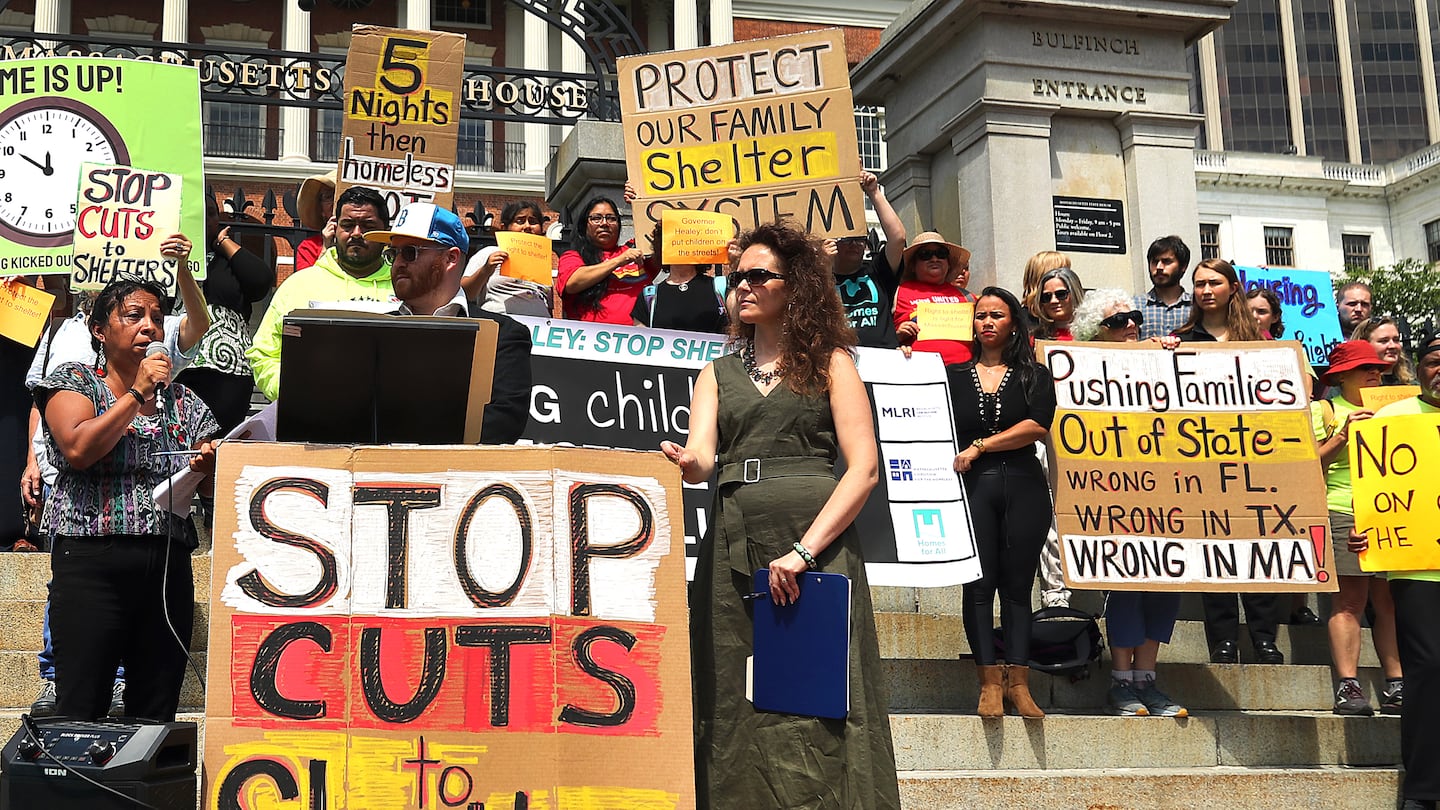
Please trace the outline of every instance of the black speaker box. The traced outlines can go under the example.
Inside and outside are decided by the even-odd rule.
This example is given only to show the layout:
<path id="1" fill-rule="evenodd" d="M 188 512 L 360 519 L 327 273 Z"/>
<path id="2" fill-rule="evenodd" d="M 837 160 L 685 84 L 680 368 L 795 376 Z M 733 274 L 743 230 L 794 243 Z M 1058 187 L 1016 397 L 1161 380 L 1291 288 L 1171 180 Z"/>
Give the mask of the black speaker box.
<path id="1" fill-rule="evenodd" d="M 189 722 L 156 723 L 128 718 L 94 722 L 76 721 L 63 718 L 31 719 L 34 734 L 23 724 L 0 752 L 0 810 L 137 810 L 146 806 L 159 810 L 195 810 L 197 803 L 197 725 Z M 77 773 L 136 801 L 129 801 L 83 780 Z"/>

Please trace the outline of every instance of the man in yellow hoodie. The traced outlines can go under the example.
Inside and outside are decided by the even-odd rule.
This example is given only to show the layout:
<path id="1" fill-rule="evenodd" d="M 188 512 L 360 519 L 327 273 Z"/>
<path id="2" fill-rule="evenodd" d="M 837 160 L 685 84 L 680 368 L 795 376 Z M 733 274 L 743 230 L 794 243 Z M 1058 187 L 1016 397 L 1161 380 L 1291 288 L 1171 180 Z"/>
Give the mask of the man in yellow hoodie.
<path id="1" fill-rule="evenodd" d="M 314 265 L 292 274 L 275 292 L 247 354 L 259 389 L 272 401 L 278 399 L 283 319 L 291 311 L 329 302 L 364 300 L 391 302 L 396 300 L 392 288 L 390 267 L 383 257 L 384 244 L 366 240 L 365 232 L 385 230 L 389 227 L 388 207 L 379 192 L 367 187 L 353 186 L 346 189 L 336 201 L 337 228 L 335 246 L 323 252 Z"/>

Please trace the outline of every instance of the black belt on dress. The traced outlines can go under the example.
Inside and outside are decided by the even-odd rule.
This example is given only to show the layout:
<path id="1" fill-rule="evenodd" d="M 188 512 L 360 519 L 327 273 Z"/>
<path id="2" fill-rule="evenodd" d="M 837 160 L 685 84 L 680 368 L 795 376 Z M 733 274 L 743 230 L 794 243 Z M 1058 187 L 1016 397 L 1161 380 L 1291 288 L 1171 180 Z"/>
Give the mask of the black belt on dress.
<path id="1" fill-rule="evenodd" d="M 716 485 L 722 489 L 728 486 L 758 483 L 767 480 L 790 477 L 821 477 L 834 480 L 833 464 L 829 459 L 813 456 L 750 458 L 721 465 Z M 748 578 L 754 574 L 749 569 L 746 541 L 747 537 L 743 514 L 737 503 L 730 502 L 722 509 L 727 548 L 732 570 Z"/>

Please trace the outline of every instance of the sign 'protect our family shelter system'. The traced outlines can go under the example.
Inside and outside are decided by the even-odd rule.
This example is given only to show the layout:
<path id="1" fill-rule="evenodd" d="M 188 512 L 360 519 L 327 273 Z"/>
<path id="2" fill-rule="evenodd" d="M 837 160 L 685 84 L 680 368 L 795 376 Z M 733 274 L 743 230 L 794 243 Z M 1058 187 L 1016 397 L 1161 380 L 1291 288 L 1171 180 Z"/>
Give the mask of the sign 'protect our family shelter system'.
<path id="1" fill-rule="evenodd" d="M 587 449 L 338 447 L 228 443 L 219 455 L 206 731 L 205 808 L 304 807 L 308 809 L 549 808 L 553 810 L 686 810 L 694 807 L 691 700 L 683 544 L 678 523 L 681 484 L 677 470 L 657 454 Z"/>
<path id="2" fill-rule="evenodd" d="M 1332 591 L 1336 589 L 1323 481 L 1311 424 L 1308 375 L 1303 371 L 1299 343 L 1184 344 L 1170 351 L 1149 343 L 1042 343 L 1039 351 L 1054 378 L 1058 405 L 1050 436 L 1057 470 L 1056 513 L 1066 580 L 1072 587 L 1120 590 L 1235 591 Z"/>
<path id="3" fill-rule="evenodd" d="M 837 237 L 865 231 L 864 199 L 859 186 L 860 163 L 843 31 L 829 29 L 728 45 L 617 59 L 628 175 L 638 188 L 634 205 L 636 233 L 648 233 L 665 208 L 699 209 L 732 215 L 743 230 L 788 216 L 810 232 Z"/>

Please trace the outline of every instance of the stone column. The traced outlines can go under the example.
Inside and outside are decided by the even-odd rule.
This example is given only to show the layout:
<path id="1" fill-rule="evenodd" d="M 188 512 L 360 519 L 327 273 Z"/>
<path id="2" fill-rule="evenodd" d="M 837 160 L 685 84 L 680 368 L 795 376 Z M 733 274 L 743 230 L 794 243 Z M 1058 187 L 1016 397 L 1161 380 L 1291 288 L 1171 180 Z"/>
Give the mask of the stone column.
<path id="1" fill-rule="evenodd" d="M 70 33 L 71 3 L 67 0 L 37 0 L 35 10 L 34 29 L 35 33 L 43 33 L 66 34 Z"/>
<path id="2" fill-rule="evenodd" d="M 291 162 L 309 161 L 312 112 L 307 107 L 281 107 L 282 138 L 280 160 Z M 309 52 L 314 50 L 311 41 L 311 15 L 300 10 L 297 2 L 285 2 L 282 26 L 282 48 L 288 51 Z M 167 0 L 167 5 L 173 0 Z"/>
<path id="3" fill-rule="evenodd" d="M 699 43 L 699 21 L 696 0 L 675 0 L 673 10 L 674 31 L 673 36 L 673 48 L 678 49 L 686 49 L 698 47 Z"/>
<path id="4" fill-rule="evenodd" d="M 934 224 L 972 251 L 972 290 L 994 284 L 1018 291 L 1022 286 L 1024 264 L 1040 245 L 1054 245 L 1053 215 L 1050 194 L 1016 193 L 1016 189 L 1049 189 L 1052 185 L 1050 135 L 1054 105 L 1013 102 L 980 101 L 971 106 L 957 121 L 949 146 L 957 161 L 953 178 L 934 174 Z M 958 226 L 962 231 L 953 236 L 948 231 Z M 955 205 L 953 216 L 946 210 Z"/>
<path id="5" fill-rule="evenodd" d="M 710 45 L 728 44 L 734 41 L 733 26 L 733 9 L 731 0 L 711 0 L 709 12 L 710 34 Z"/>
<path id="6" fill-rule="evenodd" d="M 537 15 L 525 13 L 523 17 L 524 42 L 523 47 L 523 66 L 528 69 L 549 70 L 549 26 Z M 537 124 L 524 124 L 523 129 L 526 154 L 525 169 L 526 173 L 542 171 L 549 160 L 549 126 Z"/>
<path id="7" fill-rule="evenodd" d="M 429 30 L 431 26 L 431 5 L 430 0 L 399 0 L 397 25 L 402 28 L 417 30 Z M 285 0 L 289 2 L 293 0 Z"/>
<path id="8" fill-rule="evenodd" d="M 1343 110 L 1359 110 L 1355 85 L 1356 79 L 1350 41 L 1347 4 L 1346 0 L 1333 0 L 1332 8 L 1336 41 L 1341 94 Z M 1345 115 L 1345 125 L 1348 161 L 1356 164 L 1362 162 L 1363 152 L 1360 139 L 1357 115 Z"/>
<path id="9" fill-rule="evenodd" d="M 162 40 L 167 42 L 184 43 L 189 41 L 188 18 L 188 0 L 165 0 L 162 21 Z"/>
<path id="10" fill-rule="evenodd" d="M 1123 112 L 1116 119 L 1124 160 L 1127 190 L 1126 226 L 1131 244 L 1146 244 L 1165 235 L 1178 234 L 1189 245 L 1196 246 L 1194 261 L 1198 261 L 1199 223 L 1197 195 L 1194 174 L 1194 152 L 1196 128 L 1204 119 L 1198 115 Z M 1133 290 L 1146 290 L 1149 285 L 1146 267 L 1137 261 L 1129 287 Z"/>

